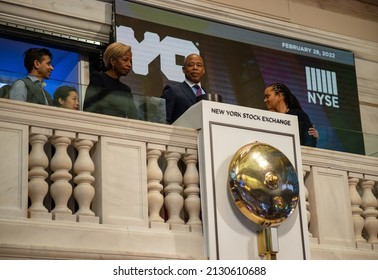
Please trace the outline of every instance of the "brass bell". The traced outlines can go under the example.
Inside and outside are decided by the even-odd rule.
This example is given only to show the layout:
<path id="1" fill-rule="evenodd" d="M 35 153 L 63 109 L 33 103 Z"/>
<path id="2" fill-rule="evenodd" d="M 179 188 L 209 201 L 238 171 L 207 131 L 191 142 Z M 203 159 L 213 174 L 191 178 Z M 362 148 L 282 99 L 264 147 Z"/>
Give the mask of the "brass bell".
<path id="1" fill-rule="evenodd" d="M 228 173 L 228 186 L 235 203 L 240 211 L 250 220 L 255 223 L 262 226 L 261 234 L 265 236 L 258 239 L 265 240 L 267 233 L 271 235 L 270 227 L 277 226 L 290 216 L 292 215 L 298 203 L 299 195 L 299 187 L 298 178 L 294 168 L 290 161 L 282 152 L 270 145 L 257 142 L 242 146 L 234 155 L 230 163 Z M 272 252 L 268 248 L 266 253 L 276 253 L 277 249 Z M 264 242 L 268 244 L 273 242 Z M 274 229 L 273 234 L 277 231 Z"/>

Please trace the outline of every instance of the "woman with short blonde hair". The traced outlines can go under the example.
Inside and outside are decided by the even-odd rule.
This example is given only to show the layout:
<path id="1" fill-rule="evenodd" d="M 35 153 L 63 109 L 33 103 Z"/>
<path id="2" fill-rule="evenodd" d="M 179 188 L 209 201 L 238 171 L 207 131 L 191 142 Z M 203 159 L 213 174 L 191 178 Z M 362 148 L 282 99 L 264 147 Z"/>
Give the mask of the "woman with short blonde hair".
<path id="1" fill-rule="evenodd" d="M 134 102 L 130 87 L 126 84 L 120 81 L 121 76 L 127 76 L 132 69 L 132 56 L 131 47 L 119 42 L 114 42 L 107 47 L 103 55 L 103 59 L 106 69 L 105 71 L 92 74 L 90 80 L 86 93 L 83 108 L 84 112 L 85 111 L 109 115 L 136 119 L 140 119 L 138 111 Z"/>
<path id="2" fill-rule="evenodd" d="M 131 53 L 131 47 L 122 43 L 118 42 L 113 42 L 115 43 L 110 44 L 106 49 L 103 56 L 103 61 L 107 70 L 112 68 L 112 61 L 113 59 L 117 59 L 124 56 L 129 52 Z"/>

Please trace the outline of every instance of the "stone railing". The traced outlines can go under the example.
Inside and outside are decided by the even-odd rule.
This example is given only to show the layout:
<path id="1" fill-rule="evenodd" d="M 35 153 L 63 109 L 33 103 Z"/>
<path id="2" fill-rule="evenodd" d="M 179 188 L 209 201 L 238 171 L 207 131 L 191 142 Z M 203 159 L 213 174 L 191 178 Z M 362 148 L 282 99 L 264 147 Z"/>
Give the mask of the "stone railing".
<path id="1" fill-rule="evenodd" d="M 197 130 L 160 124 L 66 110 L 7 100 L 0 100 L 0 156 L 0 258 L 39 258 L 138 259 L 207 259 L 202 230 L 199 177 L 197 166 Z M 302 147 L 302 154 L 311 255 L 312 259 L 378 259 L 378 221 L 377 198 L 378 158 L 368 157 L 313 148 Z"/>
<path id="2" fill-rule="evenodd" d="M 0 181 L 0 256 L 6 258 L 10 256 L 24 258 L 155 258 L 206 259 L 200 215 L 199 176 L 197 168 L 197 130 L 94 114 L 0 99 L 1 172 Z"/>
<path id="3" fill-rule="evenodd" d="M 312 259 L 378 259 L 378 240 L 377 236 L 378 230 L 378 158 L 312 148 L 302 147 L 302 160 L 306 193 L 307 219 L 309 223 L 311 254 Z"/>

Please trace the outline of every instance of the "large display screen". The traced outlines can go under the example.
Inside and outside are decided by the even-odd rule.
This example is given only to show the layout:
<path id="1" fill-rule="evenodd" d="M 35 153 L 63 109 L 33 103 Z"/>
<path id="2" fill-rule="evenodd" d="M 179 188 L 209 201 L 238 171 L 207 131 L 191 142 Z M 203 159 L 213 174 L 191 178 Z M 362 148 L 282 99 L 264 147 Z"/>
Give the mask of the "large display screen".
<path id="1" fill-rule="evenodd" d="M 133 53 L 133 71 L 123 81 L 128 84 L 134 93 L 149 96 L 160 96 L 165 85 L 184 81 L 182 66 L 185 55 L 192 53 L 198 53 L 204 58 L 206 70 L 205 78 L 202 83 L 206 91 L 219 94 L 224 98 L 222 102 L 261 109 L 265 109 L 263 92 L 266 86 L 276 81 L 285 83 L 296 96 L 321 135 L 316 147 L 354 153 L 364 154 L 364 145 L 361 126 L 354 57 L 352 52 L 260 32 L 192 16 L 186 15 L 128 1 L 115 0 L 115 39 L 131 46 Z"/>

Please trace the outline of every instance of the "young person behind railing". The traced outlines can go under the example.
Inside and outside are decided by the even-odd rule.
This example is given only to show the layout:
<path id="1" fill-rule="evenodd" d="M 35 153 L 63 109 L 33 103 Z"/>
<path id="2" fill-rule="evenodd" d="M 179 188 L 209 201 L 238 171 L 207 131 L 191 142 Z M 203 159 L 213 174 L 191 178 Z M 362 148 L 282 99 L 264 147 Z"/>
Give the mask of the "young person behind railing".
<path id="1" fill-rule="evenodd" d="M 56 107 L 64 108 L 68 109 L 79 110 L 79 96 L 77 91 L 75 87 L 67 86 L 61 86 L 56 89 L 56 90 L 53 97 L 54 103 Z"/>

